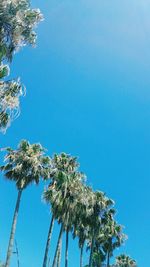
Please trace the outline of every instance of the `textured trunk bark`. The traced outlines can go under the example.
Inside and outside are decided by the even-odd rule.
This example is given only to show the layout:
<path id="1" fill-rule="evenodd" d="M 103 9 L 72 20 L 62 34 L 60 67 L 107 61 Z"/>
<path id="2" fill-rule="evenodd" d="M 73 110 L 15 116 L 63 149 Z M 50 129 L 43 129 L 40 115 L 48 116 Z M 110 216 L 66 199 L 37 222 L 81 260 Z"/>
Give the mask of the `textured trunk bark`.
<path id="1" fill-rule="evenodd" d="M 17 241 L 15 241 L 16 254 L 17 258 L 17 266 L 20 267 L 19 256 L 18 248 L 17 243 Z"/>
<path id="2" fill-rule="evenodd" d="M 18 195 L 15 209 L 14 214 L 11 230 L 9 242 L 7 253 L 5 267 L 9 267 L 10 265 L 10 261 L 12 253 L 14 241 L 15 234 L 17 222 L 18 215 L 20 204 L 22 192 L 22 190 L 19 190 L 18 193 Z"/>
<path id="3" fill-rule="evenodd" d="M 55 267 L 56 265 L 57 258 L 59 246 L 60 246 L 61 239 L 63 232 L 64 228 L 62 223 L 61 227 L 58 239 L 56 248 L 53 262 L 52 267 Z"/>
<path id="4" fill-rule="evenodd" d="M 69 232 L 67 228 L 66 235 L 66 243 L 65 256 L 65 267 L 68 267 L 68 251 L 69 237 Z"/>
<path id="5" fill-rule="evenodd" d="M 48 254 L 50 246 L 50 244 L 52 233 L 54 222 L 54 217 L 53 215 L 50 223 L 50 225 L 48 235 L 46 245 L 44 257 L 43 263 L 43 267 L 46 267 L 47 266 L 48 258 Z"/>
<path id="6" fill-rule="evenodd" d="M 62 238 L 61 236 L 60 245 L 58 251 L 57 263 L 57 267 L 60 267 L 61 260 L 61 256 L 62 244 Z"/>
<path id="7" fill-rule="evenodd" d="M 83 265 L 83 249 L 84 245 L 83 244 L 80 250 L 80 267 L 84 266 Z"/>
<path id="8" fill-rule="evenodd" d="M 92 237 L 91 249 L 89 263 L 89 267 L 92 267 L 92 261 L 93 255 L 94 241 L 94 237 Z"/>

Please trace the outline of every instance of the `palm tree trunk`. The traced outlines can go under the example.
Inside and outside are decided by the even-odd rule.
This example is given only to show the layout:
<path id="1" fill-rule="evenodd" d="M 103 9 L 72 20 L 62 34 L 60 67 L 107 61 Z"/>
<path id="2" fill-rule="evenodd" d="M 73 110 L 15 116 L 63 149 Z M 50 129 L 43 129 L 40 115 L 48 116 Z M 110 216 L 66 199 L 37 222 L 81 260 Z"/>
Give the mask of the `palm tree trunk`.
<path id="1" fill-rule="evenodd" d="M 82 267 L 83 263 L 83 251 L 84 245 L 83 243 L 80 249 L 80 267 Z"/>
<path id="2" fill-rule="evenodd" d="M 67 228 L 66 235 L 66 244 L 65 257 L 65 267 L 68 267 L 68 251 L 69 237 L 69 231 Z"/>
<path id="3" fill-rule="evenodd" d="M 14 214 L 11 230 L 9 242 L 7 253 L 5 267 L 9 267 L 10 265 L 10 261 L 13 248 L 14 240 L 15 233 L 16 229 L 18 214 L 20 205 L 22 190 L 19 190 L 18 193 L 18 195 L 15 209 Z"/>
<path id="4" fill-rule="evenodd" d="M 19 257 L 19 253 L 17 243 L 16 239 L 15 241 L 16 253 L 15 251 L 17 258 L 17 266 L 20 267 Z"/>
<path id="5" fill-rule="evenodd" d="M 64 227 L 62 223 L 61 227 L 58 239 L 56 248 L 53 262 L 52 267 L 55 267 L 56 265 L 57 257 L 60 244 L 62 235 L 63 233 Z"/>
<path id="6" fill-rule="evenodd" d="M 61 239 L 58 252 L 57 261 L 57 267 L 60 267 L 61 257 L 62 241 L 62 236 Z"/>
<path id="7" fill-rule="evenodd" d="M 48 258 L 48 254 L 50 246 L 50 244 L 52 233 L 54 222 L 54 217 L 53 215 L 50 223 L 50 225 L 48 234 L 47 241 L 45 251 L 43 263 L 43 267 L 46 267 L 47 265 Z"/>
<path id="8" fill-rule="evenodd" d="M 92 237 L 91 249 L 89 263 L 89 267 L 92 267 L 93 254 L 94 244 L 94 237 Z"/>
<path id="9" fill-rule="evenodd" d="M 107 267 L 111 266 L 110 265 L 110 254 L 108 250 L 107 259 Z"/>

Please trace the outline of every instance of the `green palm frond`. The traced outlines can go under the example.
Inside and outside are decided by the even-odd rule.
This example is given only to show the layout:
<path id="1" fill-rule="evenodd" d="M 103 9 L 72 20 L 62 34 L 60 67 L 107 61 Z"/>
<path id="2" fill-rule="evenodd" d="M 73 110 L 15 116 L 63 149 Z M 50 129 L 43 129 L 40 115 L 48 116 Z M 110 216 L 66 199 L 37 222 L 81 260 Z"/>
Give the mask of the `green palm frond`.
<path id="1" fill-rule="evenodd" d="M 124 254 L 119 255 L 121 256 L 116 257 L 116 265 L 114 266 L 119 267 L 137 267 L 137 265 L 136 261 L 131 258 L 131 257 Z"/>
<path id="2" fill-rule="evenodd" d="M 9 148 L 6 148 L 7 153 L 5 157 L 5 160 L 6 164 L 0 167 L 2 169 L 0 170 L 4 172 L 6 178 L 10 180 L 15 181 L 18 189 L 24 189 L 28 184 L 33 183 L 38 184 L 40 180 L 40 178 L 46 179 L 50 177 L 51 167 L 51 159 L 43 154 L 45 154 L 45 149 L 39 144 L 31 144 L 27 141 L 26 140 L 22 140 L 16 150 L 13 150 Z"/>

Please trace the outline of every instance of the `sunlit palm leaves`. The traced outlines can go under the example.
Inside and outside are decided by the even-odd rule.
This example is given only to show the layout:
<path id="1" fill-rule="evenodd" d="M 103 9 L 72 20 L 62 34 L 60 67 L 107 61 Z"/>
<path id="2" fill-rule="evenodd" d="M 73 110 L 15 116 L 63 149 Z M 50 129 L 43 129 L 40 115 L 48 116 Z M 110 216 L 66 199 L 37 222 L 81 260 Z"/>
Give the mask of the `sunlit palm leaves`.
<path id="1" fill-rule="evenodd" d="M 54 155 L 52 161 L 53 169 L 53 173 L 51 173 L 51 182 L 47 190 L 45 191 L 44 196 L 45 200 L 51 205 L 51 210 L 53 215 L 58 222 L 61 226 L 61 228 L 54 259 L 53 264 L 54 266 L 58 256 L 58 252 L 60 245 L 62 233 L 65 230 L 67 234 L 67 241 L 68 237 L 69 231 L 72 231 L 73 223 L 73 219 L 75 215 L 75 209 L 78 201 L 79 191 L 81 187 L 82 182 L 84 179 L 84 175 L 80 172 L 78 170 L 79 165 L 76 158 L 71 156 L 64 153 L 59 154 L 61 155 Z M 66 249 L 66 255 L 68 250 Z M 67 267 L 67 261 L 66 264 Z"/>
<path id="2" fill-rule="evenodd" d="M 119 267 L 136 267 L 136 263 L 130 257 L 123 255 L 117 257 L 115 265 L 110 265 L 110 258 L 113 257 L 114 250 L 122 245 L 127 237 L 123 233 L 123 227 L 116 222 L 115 217 L 114 201 L 109 198 L 101 191 L 95 191 L 85 183 L 85 175 L 79 171 L 79 164 L 76 157 L 63 153 L 54 155 L 51 159 L 43 154 L 46 152 L 40 144 L 31 144 L 25 140 L 21 142 L 16 150 L 12 150 L 11 148 L 7 148 L 7 154 L 5 158 L 6 164 L 0 168 L 5 174 L 5 178 L 15 182 L 18 190 L 18 196 L 12 228 L 7 256 L 6 267 L 9 267 L 10 257 L 12 250 L 14 235 L 22 190 L 23 190 L 31 183 L 38 184 L 41 177 L 46 181 L 48 177 L 49 186 L 44 190 L 44 199 L 50 206 L 52 216 L 48 233 L 43 263 L 43 267 L 47 267 L 49 255 L 50 242 L 55 219 L 60 226 L 60 231 L 53 260 L 52 267 L 60 267 L 62 239 L 63 233 L 66 233 L 65 258 L 65 267 L 68 267 L 68 259 L 69 237 L 78 238 L 78 242 L 80 251 L 80 259 L 79 266 L 83 267 L 83 261 L 84 249 L 85 243 L 90 253 L 88 267 L 108 267 L 112 266 Z M 50 259 L 52 262 L 52 256 L 50 253 Z"/>
<path id="3" fill-rule="evenodd" d="M 9 148 L 6 149 L 7 153 L 5 157 L 6 164 L 0 167 L 3 172 L 4 172 L 5 178 L 11 181 L 14 181 L 18 190 L 18 196 L 15 209 L 10 236 L 7 254 L 5 267 L 10 267 L 10 260 L 12 252 L 13 246 L 16 227 L 20 204 L 22 192 L 29 184 L 33 183 L 38 184 L 41 178 L 46 179 L 50 176 L 51 170 L 51 162 L 50 158 L 44 155 L 45 151 L 40 144 L 31 144 L 27 141 L 23 139 L 16 150 Z"/>
<path id="4" fill-rule="evenodd" d="M 4 51 L 3 55 L 1 58 L 1 59 L 5 58 L 3 56 L 5 56 L 8 60 L 12 60 L 13 52 L 17 50 L 21 47 L 29 44 L 34 45 L 35 45 L 36 38 L 36 34 L 33 29 L 37 24 L 43 17 L 41 14 L 39 9 L 31 9 L 30 5 L 30 1 L 26 0 L 1 0 L 0 5 L 0 50 Z"/>
<path id="5" fill-rule="evenodd" d="M 16 118 L 19 114 L 20 98 L 24 93 L 24 86 L 20 83 L 19 79 L 15 79 L 6 81 L 5 77 L 9 75 L 9 68 L 7 65 L 3 65 L 3 62 L 11 61 L 13 56 L 14 52 L 19 50 L 23 46 L 30 44 L 34 46 L 36 41 L 36 33 L 33 31 L 39 21 L 43 19 L 43 17 L 39 9 L 31 9 L 30 5 L 30 1 L 26 0 L 1 0 L 0 3 L 0 79 L 4 79 L 0 81 L 0 131 L 5 132 L 10 125 L 11 121 Z"/>
<path id="6" fill-rule="evenodd" d="M 51 162 L 49 157 L 45 156 L 44 155 L 45 151 L 41 145 L 39 144 L 30 144 L 28 141 L 24 140 L 19 143 L 18 149 L 14 150 L 10 148 L 7 148 L 7 154 L 5 158 L 6 164 L 3 166 L 1 166 L 1 170 L 5 172 L 5 177 L 10 180 L 15 181 L 16 185 L 18 189 L 23 189 L 31 183 L 35 183 L 38 184 L 41 177 L 45 179 L 50 176 L 50 167 Z"/>
<path id="7" fill-rule="evenodd" d="M 20 82 L 19 78 L 18 80 L 2 81 L 0 81 L 0 131 L 5 132 L 6 130 L 10 125 L 11 121 L 18 117 L 18 116 L 20 113 L 20 96 L 24 95 L 25 91 L 25 89 Z"/>
<path id="8" fill-rule="evenodd" d="M 66 232 L 65 267 L 68 266 L 68 242 L 69 232 L 72 233 L 73 238 L 78 237 L 80 253 L 80 267 L 83 267 L 83 256 L 85 243 L 87 243 L 90 251 L 89 267 L 95 267 L 103 265 L 110 266 L 110 259 L 113 255 L 113 251 L 125 241 L 126 237 L 123 233 L 122 226 L 117 223 L 114 217 L 115 216 L 114 201 L 107 197 L 103 192 L 99 191 L 94 192 L 91 187 L 85 185 L 85 175 L 78 171 L 79 165 L 75 157 L 62 153 L 59 155 L 54 155 L 52 162 L 53 168 L 51 174 L 51 181 L 48 187 L 44 193 L 44 199 L 51 205 L 52 220 L 55 218 L 61 226 L 56 249 L 55 255 L 52 266 L 54 267 L 59 257 L 59 250 L 63 232 Z M 47 266 L 46 263 L 43 267 Z"/>
<path id="9" fill-rule="evenodd" d="M 119 267 L 137 267 L 136 261 L 129 257 L 129 256 L 123 254 L 117 257 L 116 258 L 116 265 L 114 266 Z"/>

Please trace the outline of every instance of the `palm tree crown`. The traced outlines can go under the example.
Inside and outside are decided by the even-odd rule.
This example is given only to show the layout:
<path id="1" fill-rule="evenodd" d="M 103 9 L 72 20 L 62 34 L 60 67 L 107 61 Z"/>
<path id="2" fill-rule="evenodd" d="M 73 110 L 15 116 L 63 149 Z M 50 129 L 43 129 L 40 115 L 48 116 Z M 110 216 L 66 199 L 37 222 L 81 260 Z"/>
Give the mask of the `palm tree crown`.
<path id="1" fill-rule="evenodd" d="M 50 176 L 51 165 L 51 161 L 49 157 L 45 156 L 44 155 L 45 151 L 41 145 L 39 144 L 30 144 L 28 141 L 24 140 L 20 142 L 20 143 L 17 150 L 14 150 L 10 148 L 6 148 L 7 154 L 4 161 L 8 162 L 3 166 L 1 166 L 1 170 L 5 172 L 5 177 L 10 180 L 15 181 L 17 188 L 17 189 L 21 190 L 34 181 L 37 185 L 39 182 L 41 176 L 44 180 Z"/>
<path id="2" fill-rule="evenodd" d="M 11 256 L 13 249 L 14 239 L 16 228 L 20 204 L 22 192 L 27 186 L 33 182 L 37 184 L 39 183 L 41 176 L 44 180 L 50 177 L 51 167 L 51 162 L 50 158 L 44 155 L 45 151 L 40 144 L 31 144 L 27 141 L 23 139 L 16 150 L 9 148 L 6 149 L 7 153 L 5 157 L 6 164 L 0 167 L 0 169 L 4 172 L 6 179 L 8 179 L 15 182 L 18 190 L 18 195 L 12 224 L 8 247 L 5 267 L 10 267 L 10 262 Z"/>
<path id="3" fill-rule="evenodd" d="M 121 256 L 116 257 L 116 265 L 114 266 L 119 267 L 137 267 L 136 261 L 131 258 L 131 257 L 124 254 L 119 255 Z"/>

